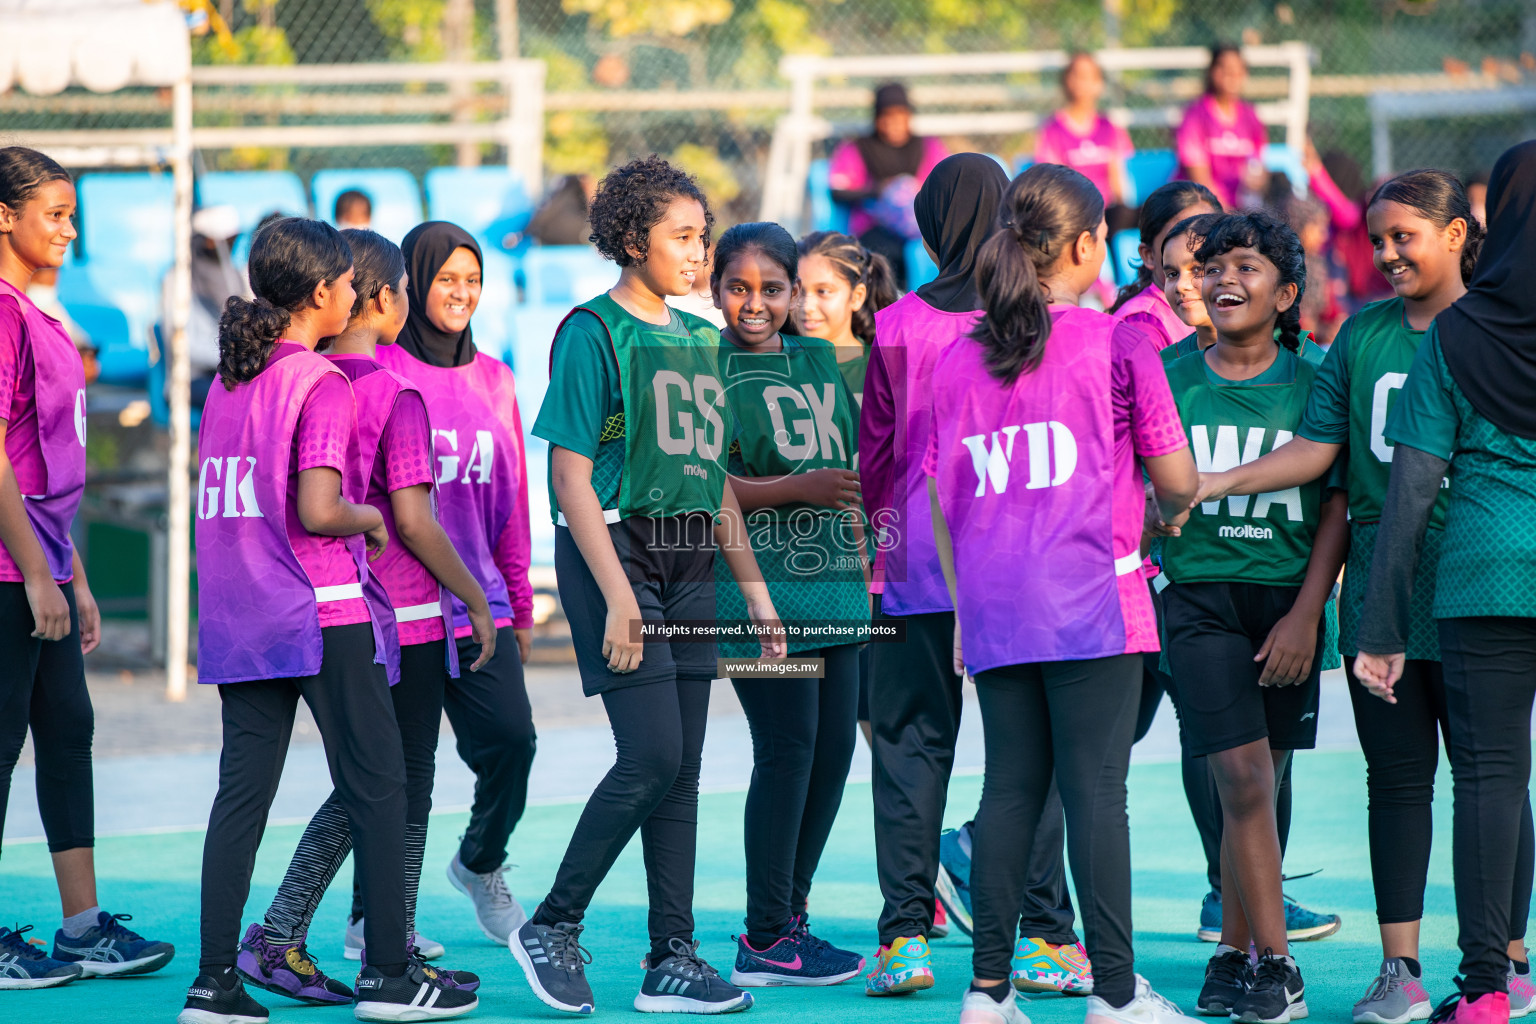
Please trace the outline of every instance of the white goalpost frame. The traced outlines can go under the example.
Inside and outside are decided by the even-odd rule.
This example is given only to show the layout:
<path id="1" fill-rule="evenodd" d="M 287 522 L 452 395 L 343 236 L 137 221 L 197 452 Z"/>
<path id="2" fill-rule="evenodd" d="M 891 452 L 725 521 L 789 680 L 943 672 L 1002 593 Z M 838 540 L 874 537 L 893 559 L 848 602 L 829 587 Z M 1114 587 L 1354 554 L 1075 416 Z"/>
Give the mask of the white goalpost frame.
<path id="1" fill-rule="evenodd" d="M 897 79 L 994 74 L 1036 74 L 1064 69 L 1071 56 L 1064 50 L 993 53 L 839 57 L 791 56 L 781 59 L 780 73 L 790 86 L 790 109 L 778 122 L 771 143 L 759 218 L 800 225 L 805 214 L 806 188 L 814 144 L 833 135 L 834 125 L 816 113 L 819 82 L 846 78 Z M 1287 69 L 1288 90 L 1284 100 L 1255 104 L 1264 124 L 1285 126 L 1285 142 L 1298 148 L 1306 138 L 1310 87 L 1312 50 L 1305 42 L 1285 43 L 1241 48 L 1249 67 Z M 1012 134 L 1034 130 L 1043 119 L 1034 111 L 994 110 L 915 114 L 913 128 L 921 134 Z M 1211 51 L 1202 47 L 1104 49 L 1093 53 L 1106 72 L 1141 70 L 1201 70 L 1208 65 Z M 1112 109 L 1105 112 L 1121 126 L 1159 125 L 1177 126 L 1183 110 L 1175 105 Z"/>

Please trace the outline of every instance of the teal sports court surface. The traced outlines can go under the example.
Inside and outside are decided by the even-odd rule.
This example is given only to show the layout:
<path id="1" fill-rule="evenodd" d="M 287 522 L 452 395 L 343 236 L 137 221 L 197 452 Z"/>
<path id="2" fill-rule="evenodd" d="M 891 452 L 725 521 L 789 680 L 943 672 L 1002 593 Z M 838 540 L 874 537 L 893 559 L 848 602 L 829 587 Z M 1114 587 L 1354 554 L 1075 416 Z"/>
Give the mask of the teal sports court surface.
<path id="1" fill-rule="evenodd" d="M 1380 964 L 1365 829 L 1364 761 L 1356 750 L 1301 753 L 1295 769 L 1294 822 L 1286 865 L 1289 872 L 1324 871 L 1287 887 L 1304 904 L 1343 915 L 1343 929 L 1331 939 L 1296 945 L 1313 1020 L 1344 1022 Z M 96 846 L 103 906 L 135 913 L 145 932 L 176 943 L 177 959 L 162 973 L 139 978 L 77 982 L 57 990 L 0 993 L 0 1021 L 52 1024 L 172 1022 L 196 969 L 201 831 L 103 837 Z M 1137 967 L 1157 989 L 1190 1012 L 1212 946 L 1194 939 L 1205 868 L 1183 795 L 1178 763 L 1142 763 L 1130 770 Z M 490 1022 L 571 1019 L 536 1002 L 507 951 L 487 941 L 474 925 L 467 900 L 451 889 L 443 872 L 467 815 L 447 812 L 433 817 L 420 898 L 419 928 L 449 948 L 439 964 L 477 972 L 483 980 L 479 1010 L 463 1020 Z M 954 1021 L 969 975 L 970 941 L 956 932 L 934 943 L 935 989 L 899 999 L 866 998 L 859 978 L 831 988 L 759 988 L 749 1019 L 765 1022 Z M 869 784 L 851 782 L 811 896 L 811 918 L 815 932 L 841 946 L 872 955 L 880 897 L 875 877 Z M 595 962 L 588 968 L 600 1017 L 630 1020 L 646 942 L 646 892 L 637 839 L 597 894 L 583 939 Z M 729 971 L 743 912 L 742 791 L 705 793 L 701 799 L 696 912 L 701 951 L 723 974 Z M 1435 1000 L 1448 993 L 1457 958 L 1451 873 L 1449 777 L 1443 765 L 1435 809 L 1436 837 L 1423 933 L 1425 976 Z M 582 806 L 577 802 L 531 806 L 513 838 L 508 884 L 530 910 L 548 887 Z M 50 944 L 59 909 L 46 846 L 37 842 L 7 843 L 0 859 L 0 924 L 35 922 Z M 309 946 L 326 970 L 350 983 L 357 967 L 341 958 L 341 938 L 352 878 L 347 865 L 319 911 Z M 260 919 L 302 829 L 298 825 L 269 827 L 258 859 L 245 923 Z M 258 992 L 276 1024 L 352 1020 L 350 1008 L 312 1008 Z M 1034 1022 L 1077 1024 L 1085 1012 L 1082 1000 L 1044 995 L 1023 1005 Z M 953 781 L 946 823 L 957 826 L 975 811 L 981 778 L 968 774 Z M 25 788 L 11 802 L 31 800 Z"/>

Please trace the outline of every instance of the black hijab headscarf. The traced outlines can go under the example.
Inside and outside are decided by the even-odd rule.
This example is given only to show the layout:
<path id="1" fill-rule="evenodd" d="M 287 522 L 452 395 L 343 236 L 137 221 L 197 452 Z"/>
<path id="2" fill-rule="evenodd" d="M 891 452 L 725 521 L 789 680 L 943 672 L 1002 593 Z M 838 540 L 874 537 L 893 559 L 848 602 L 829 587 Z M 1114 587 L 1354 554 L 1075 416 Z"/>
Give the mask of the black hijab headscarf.
<path id="1" fill-rule="evenodd" d="M 1468 292 L 1435 318 L 1445 359 L 1455 381 L 1475 409 L 1502 431 L 1536 441 L 1536 286 L 1536 141 L 1527 141 L 1506 151 L 1496 163 L 1488 186 L 1487 205 L 1488 230 Z"/>
<path id="2" fill-rule="evenodd" d="M 483 269 L 483 258 L 479 245 L 468 232 L 454 224 L 442 221 L 429 221 L 418 225 L 405 236 L 401 247 L 407 268 L 408 319 L 397 340 L 402 349 L 423 362 L 440 367 L 456 367 L 471 363 L 476 352 L 472 339 L 472 328 L 467 325 L 462 332 L 446 332 L 434 325 L 426 314 L 425 299 L 432 282 L 456 248 L 462 247 L 471 250 Z"/>
<path id="3" fill-rule="evenodd" d="M 938 258 L 938 277 L 915 290 L 919 297 L 938 310 L 957 313 L 981 310 L 982 303 L 973 277 L 977 252 L 995 228 L 998 210 L 1010 179 L 992 157 L 971 152 L 949 156 L 934 167 L 916 196 L 914 211 L 921 237 Z"/>

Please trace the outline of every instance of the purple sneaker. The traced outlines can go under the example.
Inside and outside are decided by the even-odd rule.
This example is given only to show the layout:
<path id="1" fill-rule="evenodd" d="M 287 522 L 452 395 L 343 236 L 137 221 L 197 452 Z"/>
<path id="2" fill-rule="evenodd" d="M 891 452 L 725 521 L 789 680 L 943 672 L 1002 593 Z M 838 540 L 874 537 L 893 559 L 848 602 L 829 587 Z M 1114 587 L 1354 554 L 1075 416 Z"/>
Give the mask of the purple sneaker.
<path id="1" fill-rule="evenodd" d="M 314 1005 L 338 1005 L 351 1003 L 354 997 L 351 989 L 341 982 L 326 975 L 312 959 L 303 942 L 278 944 L 268 941 L 262 925 L 258 923 L 249 927 L 239 948 L 236 969 L 247 983 L 263 990 Z"/>

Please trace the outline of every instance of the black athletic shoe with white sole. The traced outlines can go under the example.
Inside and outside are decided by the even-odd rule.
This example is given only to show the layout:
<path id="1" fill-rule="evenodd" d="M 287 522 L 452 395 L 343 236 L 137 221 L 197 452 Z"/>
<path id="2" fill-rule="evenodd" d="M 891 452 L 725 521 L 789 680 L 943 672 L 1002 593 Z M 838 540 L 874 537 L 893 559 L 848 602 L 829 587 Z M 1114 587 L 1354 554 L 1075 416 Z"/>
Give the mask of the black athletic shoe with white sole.
<path id="1" fill-rule="evenodd" d="M 177 1024 L 267 1024 L 269 1017 L 267 1009 L 249 996 L 235 970 L 231 968 L 217 975 L 200 974 L 188 991 L 184 1007 L 177 1018 Z"/>
<path id="2" fill-rule="evenodd" d="M 417 960 L 408 960 L 404 974 L 398 977 L 387 977 L 371 966 L 365 966 L 358 976 L 354 988 L 354 1015 L 358 1020 L 401 1022 L 429 1021 L 460 1016 L 474 1010 L 478 1004 L 477 995 L 459 987 L 434 969 Z"/>
<path id="3" fill-rule="evenodd" d="M 1252 982 L 1247 992 L 1237 1000 L 1232 1012 L 1232 1019 L 1247 1024 L 1279 1024 L 1307 1017 L 1309 1012 L 1304 999 L 1304 984 L 1294 960 L 1288 956 L 1274 954 L 1266 950 L 1255 968 Z"/>
<path id="4" fill-rule="evenodd" d="M 1247 991 L 1253 979 L 1251 966 L 1246 952 L 1225 946 L 1209 959 L 1206 969 L 1204 983 L 1196 1001 L 1197 1010 L 1201 1015 L 1227 1017 L 1231 1015 L 1238 1001 Z"/>
<path id="5" fill-rule="evenodd" d="M 729 1013 L 747 1009 L 753 1005 L 753 996 L 720 977 L 714 968 L 697 955 L 698 942 L 688 943 L 674 937 L 669 943 L 671 955 L 654 965 L 646 964 L 647 972 L 634 1002 L 635 1009 L 642 1012 L 707 1014 Z"/>
<path id="6" fill-rule="evenodd" d="M 567 1013 L 592 1014 L 594 1007 L 593 993 L 585 976 L 585 965 L 591 962 L 591 956 L 578 942 L 583 925 L 563 923 L 548 926 L 537 924 L 530 918 L 515 932 L 509 942 L 509 948 L 537 998 L 550 1007 Z"/>

